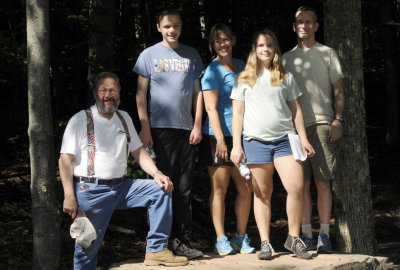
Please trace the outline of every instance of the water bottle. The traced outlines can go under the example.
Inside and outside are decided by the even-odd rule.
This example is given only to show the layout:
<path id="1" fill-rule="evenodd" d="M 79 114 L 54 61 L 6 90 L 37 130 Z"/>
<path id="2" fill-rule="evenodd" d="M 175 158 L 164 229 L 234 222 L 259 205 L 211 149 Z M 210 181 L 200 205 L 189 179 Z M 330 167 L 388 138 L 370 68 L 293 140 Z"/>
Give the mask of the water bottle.
<path id="1" fill-rule="evenodd" d="M 149 143 L 146 148 L 146 149 L 148 152 L 154 163 L 156 163 L 156 155 L 153 149 Z"/>
<path id="2" fill-rule="evenodd" d="M 251 179 L 250 178 L 250 171 L 248 167 L 244 162 L 245 161 L 241 160 L 238 167 L 239 171 L 242 176 L 243 177 L 247 180 Z"/>

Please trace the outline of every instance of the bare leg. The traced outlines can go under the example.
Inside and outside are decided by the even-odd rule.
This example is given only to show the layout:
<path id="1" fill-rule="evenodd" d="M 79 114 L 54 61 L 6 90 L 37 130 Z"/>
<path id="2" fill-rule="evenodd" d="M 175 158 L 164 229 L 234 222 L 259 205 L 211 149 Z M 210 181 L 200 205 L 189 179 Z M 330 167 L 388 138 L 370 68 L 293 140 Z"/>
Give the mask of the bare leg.
<path id="1" fill-rule="evenodd" d="M 292 155 L 280 157 L 274 159 L 274 164 L 281 179 L 283 185 L 288 193 L 286 205 L 288 220 L 289 231 L 289 235 L 294 236 L 299 236 L 300 230 L 300 224 L 302 216 L 303 206 L 303 192 L 304 186 L 303 171 L 302 166 L 299 162 L 294 159 Z"/>
<path id="2" fill-rule="evenodd" d="M 307 224 L 311 224 L 312 212 L 312 199 L 311 195 L 310 188 L 311 181 L 309 180 L 305 181 L 304 182 L 304 198 L 303 211 L 301 223 L 302 225 Z"/>
<path id="3" fill-rule="evenodd" d="M 259 164 L 255 165 L 249 165 L 250 170 L 252 175 L 252 180 L 254 196 L 254 213 L 256 221 L 260 236 L 261 242 L 266 240 L 270 241 L 270 231 L 271 209 L 271 197 L 273 189 L 273 183 L 272 178 L 274 170 L 273 164 Z"/>
<path id="4" fill-rule="evenodd" d="M 225 235 L 224 227 L 225 209 L 225 196 L 229 185 L 230 177 L 230 168 L 227 166 L 218 166 L 220 167 L 209 166 L 208 169 L 211 184 L 210 203 L 210 211 L 216 233 L 217 239 Z"/>
<path id="5" fill-rule="evenodd" d="M 330 181 L 324 180 L 317 180 L 315 182 L 318 194 L 317 202 L 317 206 L 320 220 L 320 223 L 325 224 L 329 224 L 331 216 L 332 198 L 332 194 L 330 185 Z"/>
<path id="6" fill-rule="evenodd" d="M 252 185 L 251 181 L 247 180 L 241 176 L 237 168 L 235 167 L 231 167 L 230 172 L 232 178 L 236 186 L 237 192 L 238 192 L 235 201 L 236 224 L 237 228 L 237 235 L 243 235 L 246 231 L 247 225 L 251 207 L 252 195 Z"/>

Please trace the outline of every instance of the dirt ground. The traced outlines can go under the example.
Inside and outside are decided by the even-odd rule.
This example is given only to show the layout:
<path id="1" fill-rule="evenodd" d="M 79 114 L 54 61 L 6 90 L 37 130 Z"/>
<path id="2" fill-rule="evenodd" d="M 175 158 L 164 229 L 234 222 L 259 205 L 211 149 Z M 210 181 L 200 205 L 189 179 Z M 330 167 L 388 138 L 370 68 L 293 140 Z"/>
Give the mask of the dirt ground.
<path id="1" fill-rule="evenodd" d="M 31 268 L 32 253 L 32 235 L 29 169 L 28 164 L 19 164 L 14 166 L 1 170 L 0 187 L 0 251 L 0 269 L 26 269 Z M 400 264 L 400 198 L 399 194 L 400 188 L 399 176 L 400 158 L 397 150 L 390 151 L 377 143 L 370 151 L 370 165 L 374 214 L 375 234 L 378 245 L 378 256 L 386 256 L 396 264 Z M 115 212 L 112 219 L 99 255 L 98 264 L 100 269 L 105 269 L 113 263 L 136 258 L 144 258 L 145 248 L 145 239 L 148 229 L 146 223 L 145 209 L 134 209 Z M 193 216 L 193 245 L 204 251 L 212 251 L 215 240 L 215 235 L 209 214 L 208 204 L 209 184 L 207 173 L 204 169 L 197 169 L 194 187 Z M 276 251 L 284 251 L 283 246 L 287 233 L 287 225 L 285 209 L 285 201 L 286 195 L 279 179 L 274 179 L 274 192 L 272 200 L 272 216 L 271 239 Z M 68 232 L 71 219 L 63 214 L 61 232 L 62 247 L 61 262 L 61 269 L 72 269 L 73 241 L 70 237 Z M 229 237 L 235 231 L 235 218 L 233 210 L 235 191 L 232 184 L 228 191 L 226 202 L 226 231 Z M 256 247 L 260 245 L 259 237 L 253 214 L 251 214 L 248 225 L 248 233 Z M 313 212 L 313 228 L 317 229 L 319 225 L 316 211 Z M 59 185 L 58 196 L 61 208 L 63 195 L 61 185 Z M 331 232 L 334 247 L 334 229 L 332 225 Z M 315 197 L 315 189 L 313 193 Z"/>

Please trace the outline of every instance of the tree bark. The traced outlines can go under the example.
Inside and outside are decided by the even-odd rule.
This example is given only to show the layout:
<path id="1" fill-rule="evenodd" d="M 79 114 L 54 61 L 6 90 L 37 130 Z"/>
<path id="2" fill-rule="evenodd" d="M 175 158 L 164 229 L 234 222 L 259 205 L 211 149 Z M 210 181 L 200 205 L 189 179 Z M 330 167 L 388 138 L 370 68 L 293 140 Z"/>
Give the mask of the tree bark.
<path id="1" fill-rule="evenodd" d="M 361 18 L 361 0 L 324 0 L 324 15 L 325 43 L 337 51 L 340 57 L 345 78 L 344 85 L 346 96 L 346 106 L 343 138 L 339 141 L 340 153 L 338 157 L 338 168 L 335 179 L 332 183 L 333 187 L 334 203 L 333 201 L 338 250 L 345 252 L 367 254 L 372 255 L 376 253 L 376 243 L 374 231 L 368 156 L 365 120 L 365 100 L 363 70 L 363 60 Z"/>
<path id="2" fill-rule="evenodd" d="M 399 96 L 398 92 L 399 86 L 398 75 L 399 73 L 396 64 L 396 53 L 397 47 L 395 36 L 396 38 L 396 26 L 388 24 L 393 20 L 393 10 L 396 10 L 394 0 L 381 0 L 380 7 L 380 17 L 382 25 L 384 59 L 386 99 L 387 106 L 386 107 L 386 142 L 389 147 L 393 148 L 399 146 L 400 141 L 399 126 Z"/>
<path id="3" fill-rule="evenodd" d="M 60 215 L 56 195 L 56 184 L 55 163 L 53 143 L 53 134 L 49 77 L 50 57 L 49 32 L 49 5 L 48 0 L 26 0 L 27 34 L 28 86 L 29 125 L 28 130 L 30 147 L 29 145 L 31 168 L 31 185 L 32 207 L 33 229 L 33 269 L 59 269 L 60 247 Z"/>
<path id="4" fill-rule="evenodd" d="M 114 71 L 114 47 L 113 49 L 114 41 L 113 39 L 114 35 L 114 21 L 115 1 L 103 0 L 90 0 L 89 19 L 89 62 L 88 75 L 89 89 L 87 98 L 88 102 L 88 106 L 92 104 L 94 100 L 91 88 L 94 77 L 101 71 Z"/>

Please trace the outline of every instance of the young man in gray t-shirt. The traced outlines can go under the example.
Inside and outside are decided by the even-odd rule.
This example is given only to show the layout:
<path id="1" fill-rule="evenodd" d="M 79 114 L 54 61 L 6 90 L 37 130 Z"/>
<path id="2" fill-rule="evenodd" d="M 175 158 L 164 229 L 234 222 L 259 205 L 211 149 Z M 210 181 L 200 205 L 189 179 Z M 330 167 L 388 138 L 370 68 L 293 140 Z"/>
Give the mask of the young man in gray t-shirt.
<path id="1" fill-rule="evenodd" d="M 192 48 L 179 43 L 178 39 L 181 33 L 182 23 L 178 10 L 163 10 L 158 17 L 157 28 L 163 38 L 162 42 L 156 44 L 144 50 L 140 55 L 133 70 L 138 74 L 138 84 L 136 98 L 141 128 L 139 136 L 143 144 L 153 146 L 156 156 L 157 167 L 172 179 L 174 185 L 173 198 L 173 223 L 171 233 L 174 253 L 191 259 L 203 256 L 202 252 L 192 247 L 190 243 L 192 215 L 191 205 L 192 201 L 192 186 L 194 167 L 194 145 L 201 141 L 202 100 L 201 88 L 199 79 L 204 69 L 201 58 L 196 50 Z M 149 92 L 149 103 L 147 104 L 147 92 Z M 192 114 L 194 110 L 194 121 Z"/>

